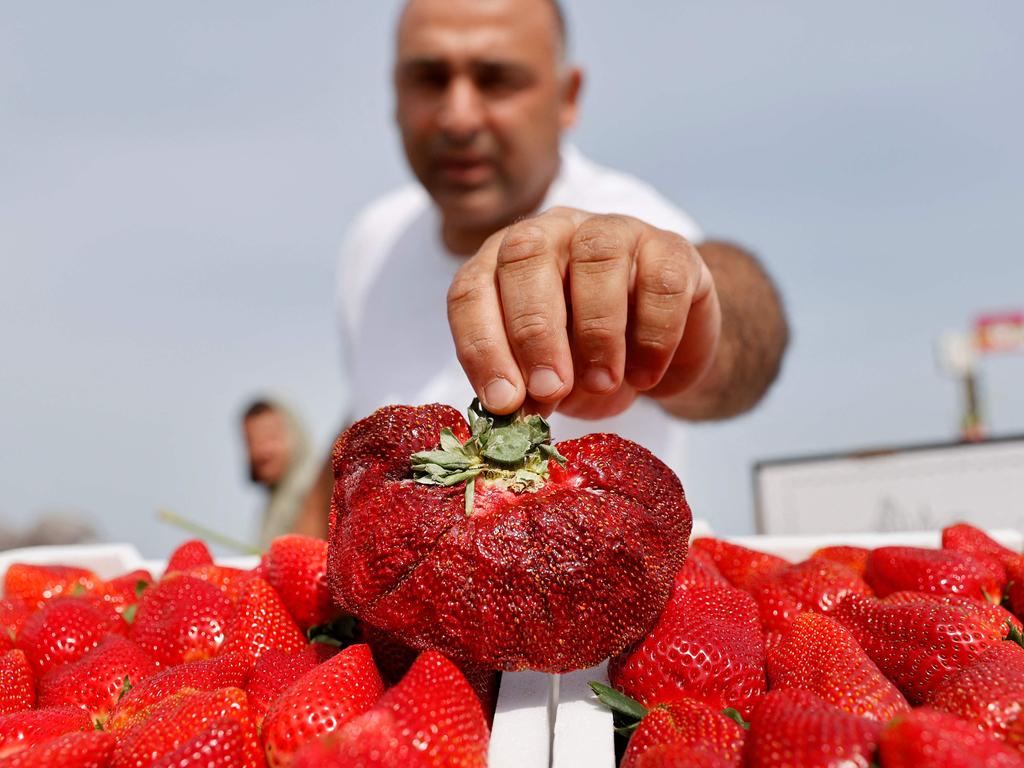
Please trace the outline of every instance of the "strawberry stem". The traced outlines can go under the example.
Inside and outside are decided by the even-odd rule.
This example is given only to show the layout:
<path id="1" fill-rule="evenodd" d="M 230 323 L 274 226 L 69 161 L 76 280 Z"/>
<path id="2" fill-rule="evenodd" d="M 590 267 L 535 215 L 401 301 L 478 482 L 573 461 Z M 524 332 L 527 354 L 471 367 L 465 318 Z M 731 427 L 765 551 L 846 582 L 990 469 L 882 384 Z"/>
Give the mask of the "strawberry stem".
<path id="1" fill-rule="evenodd" d="M 1011 619 L 1007 619 L 1006 621 L 1008 629 L 1008 633 L 1006 639 L 1016 643 L 1022 647 L 1024 647 L 1024 634 L 1016 627 Z"/>
<path id="2" fill-rule="evenodd" d="M 600 701 L 611 710 L 613 714 L 623 719 L 626 724 L 618 730 L 632 732 L 649 710 L 642 704 L 631 697 L 605 684 L 591 680 L 588 684 Z"/>
<path id="3" fill-rule="evenodd" d="M 743 729 L 748 730 L 750 729 L 750 722 L 745 721 L 741 713 L 733 707 L 728 707 L 722 710 L 722 714 L 740 725 Z"/>

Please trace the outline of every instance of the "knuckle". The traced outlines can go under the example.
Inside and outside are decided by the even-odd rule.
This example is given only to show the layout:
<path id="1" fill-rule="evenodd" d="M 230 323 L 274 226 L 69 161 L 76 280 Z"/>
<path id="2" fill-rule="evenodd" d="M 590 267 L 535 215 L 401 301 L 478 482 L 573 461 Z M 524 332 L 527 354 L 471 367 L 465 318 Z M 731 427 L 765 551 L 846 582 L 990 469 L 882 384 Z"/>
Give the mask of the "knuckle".
<path id="1" fill-rule="evenodd" d="M 485 283 L 480 275 L 463 270 L 458 272 L 449 287 L 447 294 L 447 304 L 451 307 L 458 307 L 475 304 L 483 299 Z"/>
<path id="2" fill-rule="evenodd" d="M 656 358 L 664 358 L 672 355 L 675 351 L 675 346 L 672 340 L 667 336 L 655 333 L 648 332 L 639 334 L 636 339 L 636 347 L 648 356 Z"/>
<path id="3" fill-rule="evenodd" d="M 549 250 L 549 238 L 546 229 L 534 220 L 528 220 L 511 226 L 506 233 L 499 249 L 498 256 L 499 266 L 509 266 L 519 263 L 532 261 L 542 258 Z"/>
<path id="4" fill-rule="evenodd" d="M 554 334 L 552 326 L 548 318 L 544 313 L 537 311 L 521 313 L 510 319 L 508 330 L 513 343 L 520 347 L 531 348 L 539 347 L 552 340 Z"/>
<path id="5" fill-rule="evenodd" d="M 462 364 L 473 364 L 481 360 L 492 358 L 497 348 L 494 338 L 482 335 L 474 335 L 459 340 L 457 344 L 457 357 Z"/>
<path id="6" fill-rule="evenodd" d="M 596 317 L 594 318 L 582 318 L 577 321 L 576 332 L 577 337 L 586 344 L 597 347 L 609 346 L 616 342 L 622 335 L 609 317 Z"/>
<path id="7" fill-rule="evenodd" d="M 642 289 L 645 293 L 658 297 L 670 299 L 680 298 L 693 291 L 695 275 L 688 263 L 677 259 L 665 259 L 655 265 L 653 269 L 643 277 Z"/>
<path id="8" fill-rule="evenodd" d="M 618 231 L 612 228 L 603 227 L 596 224 L 582 226 L 574 233 L 570 248 L 570 260 L 576 263 L 607 264 L 616 262 L 626 257 L 626 249 L 623 241 Z"/>

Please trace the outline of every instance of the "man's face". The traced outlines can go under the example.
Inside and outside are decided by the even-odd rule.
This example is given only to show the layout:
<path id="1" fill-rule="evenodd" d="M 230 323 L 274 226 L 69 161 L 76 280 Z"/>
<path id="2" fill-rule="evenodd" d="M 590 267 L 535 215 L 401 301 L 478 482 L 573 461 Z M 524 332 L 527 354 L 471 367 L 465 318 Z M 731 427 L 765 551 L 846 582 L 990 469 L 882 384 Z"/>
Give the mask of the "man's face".
<path id="1" fill-rule="evenodd" d="M 539 205 L 558 168 L 559 134 L 575 120 L 579 73 L 564 69 L 556 15 L 547 0 L 411 0 L 400 21 L 395 74 L 397 117 L 410 167 L 439 207 L 447 224 L 470 229 L 497 229 Z"/>
<path id="2" fill-rule="evenodd" d="M 282 479 L 290 466 L 293 448 L 291 436 L 284 418 L 279 412 L 272 410 L 260 413 L 245 419 L 243 426 L 252 476 L 255 482 L 270 487 L 277 485 Z"/>

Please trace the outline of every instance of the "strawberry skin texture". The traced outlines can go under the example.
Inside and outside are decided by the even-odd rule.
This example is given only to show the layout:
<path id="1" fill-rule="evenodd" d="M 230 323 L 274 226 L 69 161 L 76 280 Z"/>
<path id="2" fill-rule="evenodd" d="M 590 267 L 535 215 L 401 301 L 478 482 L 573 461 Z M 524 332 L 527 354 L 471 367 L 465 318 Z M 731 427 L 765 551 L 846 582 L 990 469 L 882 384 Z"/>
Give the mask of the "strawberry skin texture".
<path id="1" fill-rule="evenodd" d="M 221 652 L 226 653 L 234 651 L 246 654 L 254 663 L 268 648 L 275 648 L 286 653 L 292 653 L 305 647 L 308 641 L 287 610 L 281 598 L 269 583 L 257 577 L 252 577 L 239 599 L 231 622 L 227 628 Z"/>
<path id="2" fill-rule="evenodd" d="M 696 700 L 683 698 L 657 706 L 644 717 L 630 739 L 619 768 L 641 768 L 645 765 L 658 765 L 659 748 L 672 746 L 678 752 L 699 749 L 711 753 L 726 765 L 738 765 L 741 758 L 746 732 L 738 723 Z"/>
<path id="3" fill-rule="evenodd" d="M 1024 556 L 1017 556 L 1012 558 L 1008 558 L 1005 564 L 1009 582 L 1007 594 L 1010 610 L 1019 618 L 1024 616 Z"/>
<path id="4" fill-rule="evenodd" d="M 442 426 L 450 428 L 461 441 L 470 436 L 463 416 L 448 406 L 387 406 L 348 428 L 335 446 L 328 580 L 338 605 L 415 648 L 436 648 L 452 658 L 484 668 L 513 670 L 529 668 L 555 673 L 592 666 L 642 636 L 665 605 L 674 575 L 684 560 L 692 519 L 679 479 L 646 449 L 613 435 L 598 434 L 557 444 L 568 466 L 549 461 L 549 480 L 535 492 L 516 494 L 477 478 L 473 514 L 466 514 L 462 482 L 450 488 L 411 481 L 410 458 L 414 452 L 435 449 Z"/>
<path id="5" fill-rule="evenodd" d="M 665 609 L 652 629 L 640 642 L 609 661 L 608 672 L 612 685 L 648 707 L 682 697 L 697 699 L 716 709 L 734 707 L 746 716 L 765 690 L 765 651 L 755 601 L 745 592 L 729 585 L 693 586 L 679 585 L 674 591 Z"/>
<path id="6" fill-rule="evenodd" d="M 112 734 L 99 731 L 84 731 L 68 733 L 0 760 L 0 768 L 107 768 L 116 745 L 116 740 Z"/>
<path id="7" fill-rule="evenodd" d="M 1017 630 L 1024 632 L 1024 627 L 1016 617 L 1000 605 L 996 605 L 984 600 L 975 599 L 958 595 L 902 591 L 889 594 L 881 601 L 886 604 L 901 605 L 920 603 L 931 603 L 952 606 L 964 613 L 970 615 L 993 633 L 1005 640 L 1009 633 L 1009 624 Z"/>
<path id="8" fill-rule="evenodd" d="M 337 653 L 337 647 L 321 643 L 313 643 L 291 654 L 287 654 L 275 648 L 268 649 L 262 654 L 253 667 L 245 686 L 251 710 L 258 726 L 262 727 L 265 716 L 272 704 L 298 679 L 318 665 L 325 662 Z"/>
<path id="9" fill-rule="evenodd" d="M 152 583 L 154 579 L 148 570 L 140 569 L 122 575 L 101 583 L 90 593 L 89 597 L 98 602 L 107 604 L 122 615 L 128 607 L 139 602 L 139 588 L 140 582 L 145 584 L 147 589 Z"/>
<path id="10" fill-rule="evenodd" d="M 702 747 L 694 747 L 678 743 L 671 743 L 656 746 L 646 751 L 631 764 L 631 768 L 735 768 L 740 763 L 727 760 L 717 753 Z"/>
<path id="11" fill-rule="evenodd" d="M 385 690 L 368 645 L 358 644 L 344 649 L 328 661 L 315 667 L 297 679 L 273 704 L 265 717 L 262 732 L 268 765 L 272 768 L 285 768 L 293 763 L 296 752 L 307 743 L 318 739 L 336 730 L 355 717 L 369 710 L 380 698 Z"/>
<path id="12" fill-rule="evenodd" d="M 112 634 L 79 660 L 54 669 L 40 679 L 38 693 L 40 707 L 55 707 L 63 705 L 79 706 L 90 714 L 93 720 L 105 723 L 123 691 L 125 678 L 133 686 L 156 672 L 157 668 L 156 662 L 139 646 L 126 638 Z"/>
<path id="13" fill-rule="evenodd" d="M 906 590 L 942 594 L 957 594 L 977 599 L 988 598 L 997 603 L 1001 600 L 1006 581 L 1005 571 L 998 563 L 953 550 L 935 550 L 911 547 L 882 547 L 872 551 L 868 559 L 865 579 L 879 597 L 883 597 L 893 592 Z"/>
<path id="14" fill-rule="evenodd" d="M 29 747 L 44 743 L 64 734 L 75 731 L 94 731 L 94 725 L 85 711 L 77 707 L 67 706 L 53 709 L 40 709 L 24 711 L 0 716 L 0 757 L 4 757 Z"/>
<path id="15" fill-rule="evenodd" d="M 820 559 L 835 562 L 845 566 L 862 578 L 865 573 L 870 550 L 866 548 L 846 545 L 826 546 L 812 553 L 809 559 Z"/>
<path id="16" fill-rule="evenodd" d="M 280 536 L 273 541 L 265 557 L 267 580 L 281 596 L 289 612 L 303 631 L 311 627 L 328 623 L 341 614 L 340 610 L 334 605 L 327 580 L 327 565 L 328 545 L 325 540 L 296 534 Z"/>
<path id="17" fill-rule="evenodd" d="M 19 599 L 2 598 L 0 602 L 0 637 L 9 640 L 17 636 L 25 622 L 33 614 L 35 607 L 28 605 Z"/>
<path id="18" fill-rule="evenodd" d="M 169 559 L 164 573 L 167 574 L 179 571 L 183 572 L 199 566 L 210 565 L 214 564 L 213 556 L 205 543 L 201 540 L 193 539 L 183 543 L 176 548 Z"/>
<path id="19" fill-rule="evenodd" d="M 36 705 L 36 680 L 24 652 L 18 649 L 11 649 L 0 655 L 0 715 L 31 709 Z"/>
<path id="20" fill-rule="evenodd" d="M 212 722 L 210 726 L 155 762 L 151 768 L 234 768 L 244 763 L 246 746 L 244 728 L 239 721 L 228 718 L 222 718 Z"/>
<path id="21" fill-rule="evenodd" d="M 769 687 L 773 690 L 798 688 L 810 691 L 826 702 L 848 713 L 884 722 L 910 708 L 905 698 L 870 659 L 847 629 L 829 616 L 813 613 L 803 613 L 796 617 L 781 643 L 767 652 L 767 667 Z"/>
<path id="22" fill-rule="evenodd" d="M 966 523 L 959 523 L 943 529 L 941 539 L 943 549 L 954 550 L 974 555 L 981 555 L 991 557 L 1001 561 L 1018 556 L 1020 554 L 1004 546 L 989 536 L 981 529 Z"/>
<path id="23" fill-rule="evenodd" d="M 881 723 L 844 712 L 828 705 L 809 691 L 792 689 L 769 692 L 754 710 L 744 748 L 744 768 L 787 768 L 791 766 L 803 768 L 868 768 L 876 748 L 882 727 Z"/>
<path id="24" fill-rule="evenodd" d="M 17 646 L 23 650 L 35 673 L 40 676 L 61 665 L 76 661 L 98 645 L 109 634 L 127 634 L 128 626 L 112 608 L 95 604 L 86 598 L 62 597 L 48 602 L 44 607 L 25 622 L 17 641 Z"/>
<path id="25" fill-rule="evenodd" d="M 234 605 L 216 586 L 187 575 L 173 575 L 145 591 L 128 636 L 150 653 L 160 665 L 171 665 L 212 657 L 224 641 L 225 629 L 234 612 Z"/>
<path id="26" fill-rule="evenodd" d="M 884 730 L 880 742 L 881 763 L 886 768 L 1024 768 L 1024 755 L 981 731 L 975 726 L 950 714 L 923 707 L 894 719 Z"/>
<path id="27" fill-rule="evenodd" d="M 247 589 L 250 582 L 256 575 L 253 571 L 213 564 L 206 564 L 193 567 L 186 572 L 188 576 L 216 585 L 232 603 L 236 602 Z"/>
<path id="28" fill-rule="evenodd" d="M 18 600 L 32 607 L 42 608 L 45 603 L 60 596 L 70 596 L 77 590 L 88 592 L 101 582 L 100 578 L 90 570 L 70 566 L 56 565 L 37 565 L 18 563 L 12 563 L 5 574 L 3 594 L 5 598 Z"/>
<path id="29" fill-rule="evenodd" d="M 715 565 L 720 573 L 735 587 L 746 590 L 750 588 L 755 579 L 789 566 L 789 562 L 777 556 L 760 552 L 716 538 L 704 537 L 695 539 L 691 544 L 692 549 L 708 557 Z"/>

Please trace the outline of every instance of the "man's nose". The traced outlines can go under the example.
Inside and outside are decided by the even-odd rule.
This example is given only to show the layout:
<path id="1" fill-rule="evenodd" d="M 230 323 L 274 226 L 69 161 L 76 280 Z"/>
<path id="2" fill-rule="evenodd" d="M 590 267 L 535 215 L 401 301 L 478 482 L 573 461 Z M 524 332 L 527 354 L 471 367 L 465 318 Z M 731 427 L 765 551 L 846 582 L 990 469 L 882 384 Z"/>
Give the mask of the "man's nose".
<path id="1" fill-rule="evenodd" d="M 484 124 L 484 104 L 479 91 L 469 78 L 460 77 L 452 79 L 445 94 L 440 117 L 440 127 L 449 139 L 461 143 L 471 140 Z"/>

